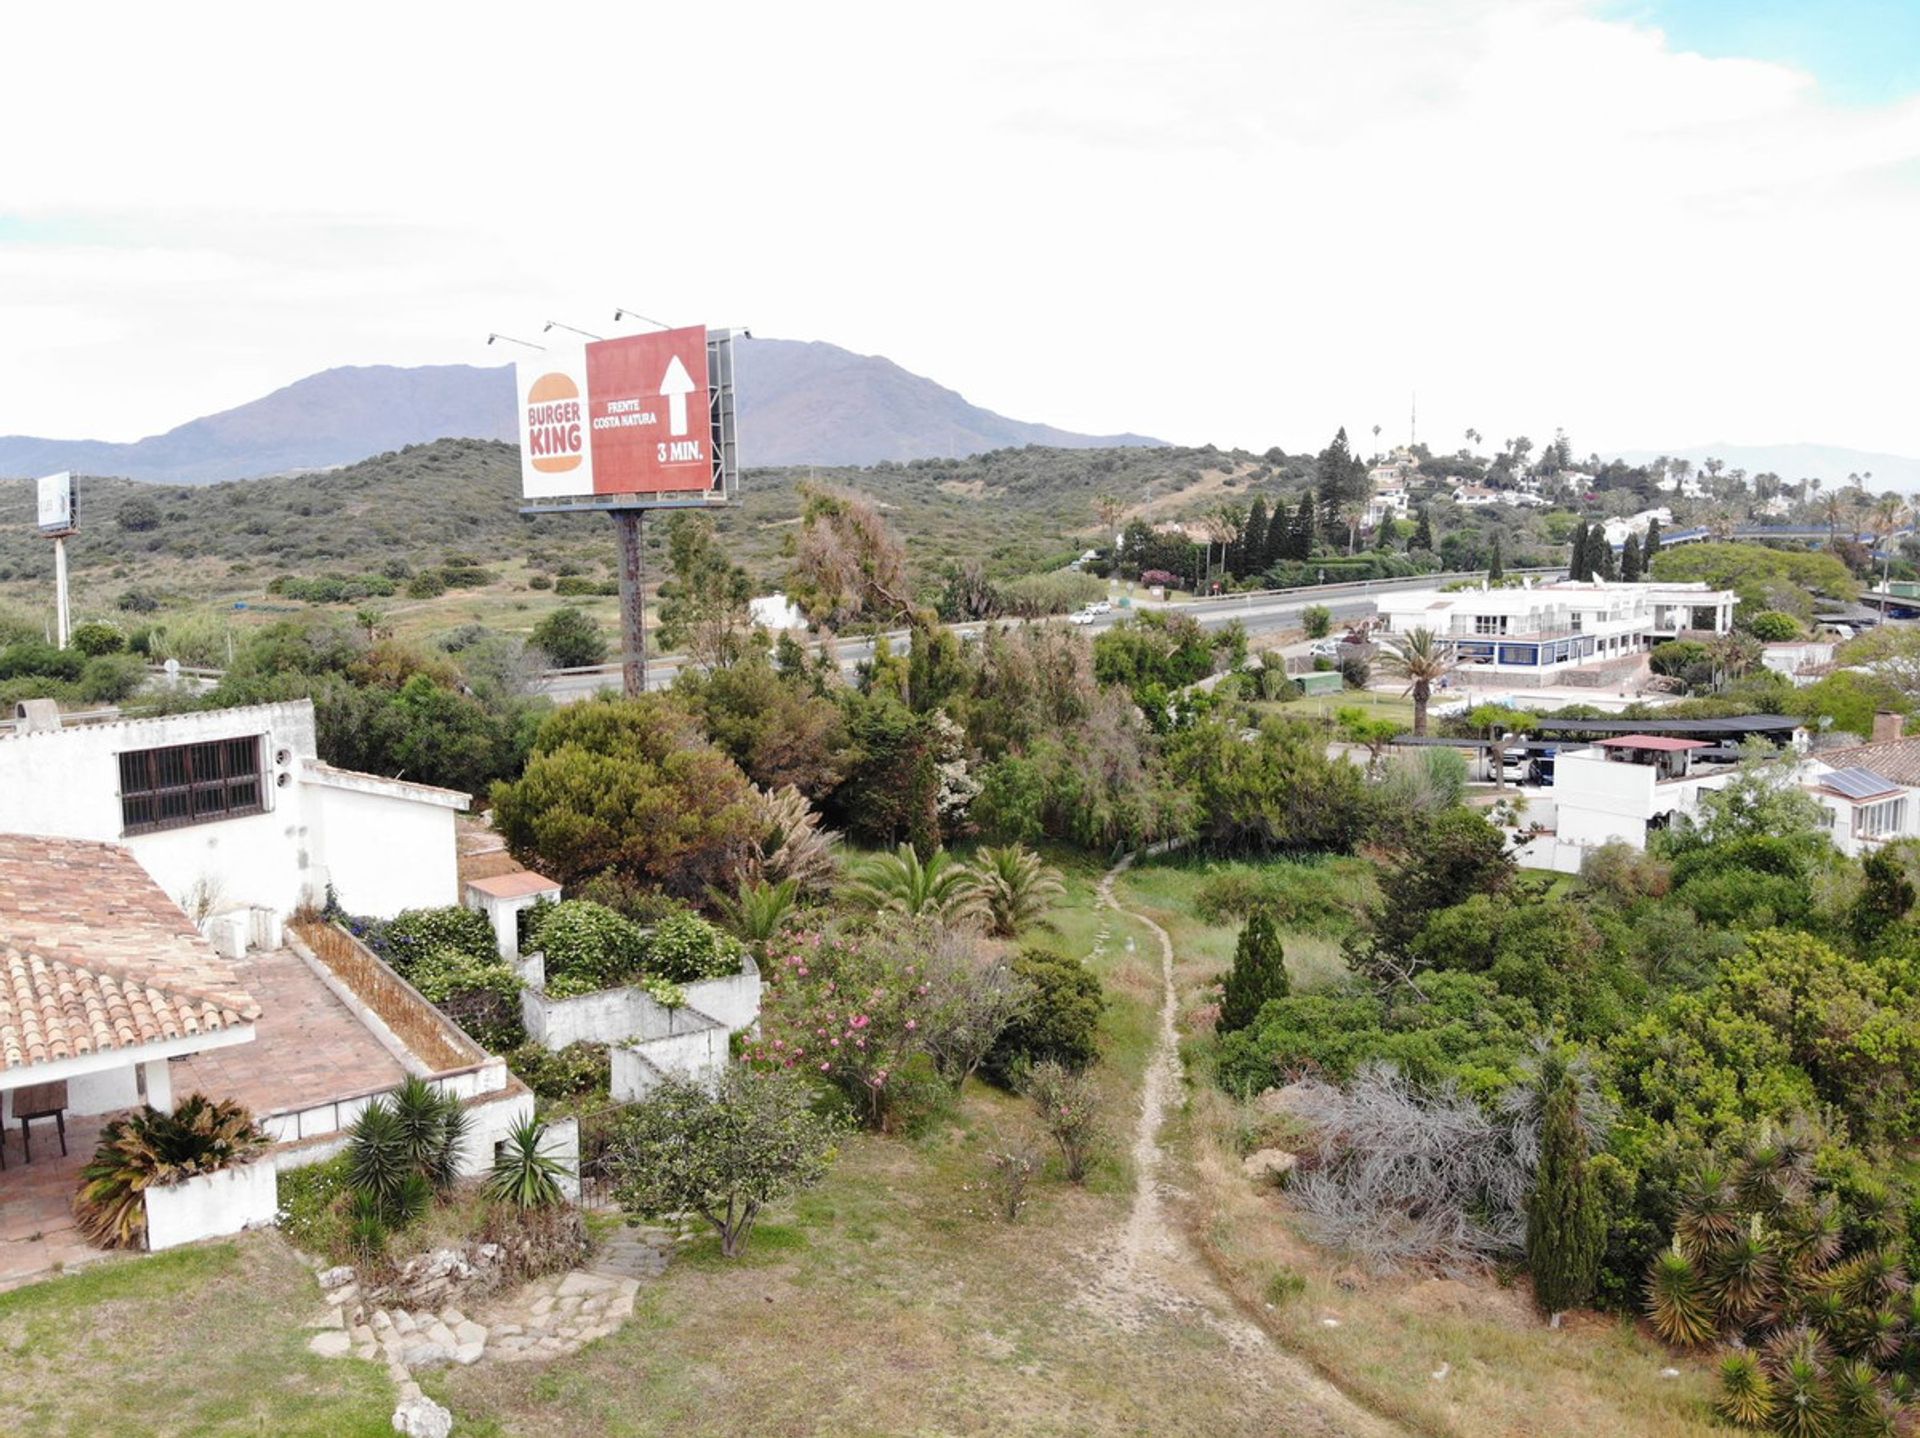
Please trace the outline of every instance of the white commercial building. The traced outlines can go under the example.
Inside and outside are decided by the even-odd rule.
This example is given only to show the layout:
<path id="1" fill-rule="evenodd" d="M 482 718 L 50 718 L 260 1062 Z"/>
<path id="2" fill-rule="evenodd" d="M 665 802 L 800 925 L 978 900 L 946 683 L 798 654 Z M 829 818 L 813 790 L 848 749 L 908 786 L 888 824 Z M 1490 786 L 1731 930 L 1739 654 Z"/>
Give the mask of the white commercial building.
<path id="1" fill-rule="evenodd" d="M 260 911 L 277 918 L 324 901 L 330 885 L 351 912 L 375 916 L 459 902 L 455 820 L 470 796 L 446 789 L 334 768 L 318 759 L 312 703 L 303 701 L 90 723 L 66 723 L 50 703 L 29 701 L 11 726 L 0 726 L 0 831 L 123 844 L 158 885 L 197 921 L 221 913 Z"/>
<path id="2" fill-rule="evenodd" d="M 1411 591 L 1381 595 L 1377 610 L 1390 635 L 1428 629 L 1450 641 L 1460 674 L 1467 679 L 1489 677 L 1512 683 L 1552 684 L 1563 671 L 1637 654 L 1684 631 L 1728 632 L 1737 595 L 1698 583 L 1563 581 L 1533 586 Z"/>

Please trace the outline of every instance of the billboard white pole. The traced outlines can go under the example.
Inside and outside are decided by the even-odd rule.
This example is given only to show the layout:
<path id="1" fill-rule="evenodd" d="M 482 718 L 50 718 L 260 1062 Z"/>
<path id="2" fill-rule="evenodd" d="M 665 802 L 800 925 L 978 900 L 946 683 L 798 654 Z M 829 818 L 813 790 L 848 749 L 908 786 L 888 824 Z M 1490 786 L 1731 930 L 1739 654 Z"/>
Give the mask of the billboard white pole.
<path id="1" fill-rule="evenodd" d="M 66 537 L 58 534 L 53 540 L 54 546 L 57 599 L 57 643 L 60 650 L 68 647 L 70 632 L 70 621 L 67 562 L 65 549 Z"/>

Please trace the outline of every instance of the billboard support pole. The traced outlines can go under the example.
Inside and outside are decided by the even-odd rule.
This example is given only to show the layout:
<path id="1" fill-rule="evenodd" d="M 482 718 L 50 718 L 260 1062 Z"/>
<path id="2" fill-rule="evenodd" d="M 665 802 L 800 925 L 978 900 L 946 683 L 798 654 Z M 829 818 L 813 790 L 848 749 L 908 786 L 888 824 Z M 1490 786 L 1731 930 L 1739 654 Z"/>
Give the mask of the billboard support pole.
<path id="1" fill-rule="evenodd" d="M 56 596 L 57 647 L 63 650 L 68 647 L 70 635 L 70 618 L 67 563 L 65 547 L 66 537 L 63 533 L 53 538 L 55 564 Z"/>
<path id="2" fill-rule="evenodd" d="M 645 600 L 644 509 L 614 511 L 612 515 L 617 534 L 623 690 L 630 697 L 645 694 L 647 687 Z"/>

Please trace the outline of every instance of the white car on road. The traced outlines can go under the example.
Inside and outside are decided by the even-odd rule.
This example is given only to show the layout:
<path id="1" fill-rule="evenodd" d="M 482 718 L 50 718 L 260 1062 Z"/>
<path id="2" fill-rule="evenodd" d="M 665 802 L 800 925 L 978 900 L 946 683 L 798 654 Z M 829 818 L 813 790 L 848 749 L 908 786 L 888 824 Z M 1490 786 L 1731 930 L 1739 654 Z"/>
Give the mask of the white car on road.
<path id="1" fill-rule="evenodd" d="M 1069 617 L 1071 623 L 1081 626 L 1094 624 L 1095 616 L 1092 611 L 1083 609 L 1072 613 Z"/>

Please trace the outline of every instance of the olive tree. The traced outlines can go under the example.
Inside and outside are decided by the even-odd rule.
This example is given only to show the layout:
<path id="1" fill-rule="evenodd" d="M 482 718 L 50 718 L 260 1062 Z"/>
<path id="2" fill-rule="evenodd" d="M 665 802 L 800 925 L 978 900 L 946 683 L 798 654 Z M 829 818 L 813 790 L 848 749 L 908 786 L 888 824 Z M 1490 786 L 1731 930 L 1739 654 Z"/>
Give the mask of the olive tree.
<path id="1" fill-rule="evenodd" d="M 741 1256 L 764 1206 L 820 1182 L 834 1157 L 840 1125 L 810 1109 L 811 1093 L 803 1082 L 787 1073 L 730 1066 L 713 1091 L 681 1080 L 664 1083 L 632 1111 L 614 1144 L 615 1197 L 623 1209 L 646 1219 L 693 1212 L 713 1226 L 727 1259 Z"/>

